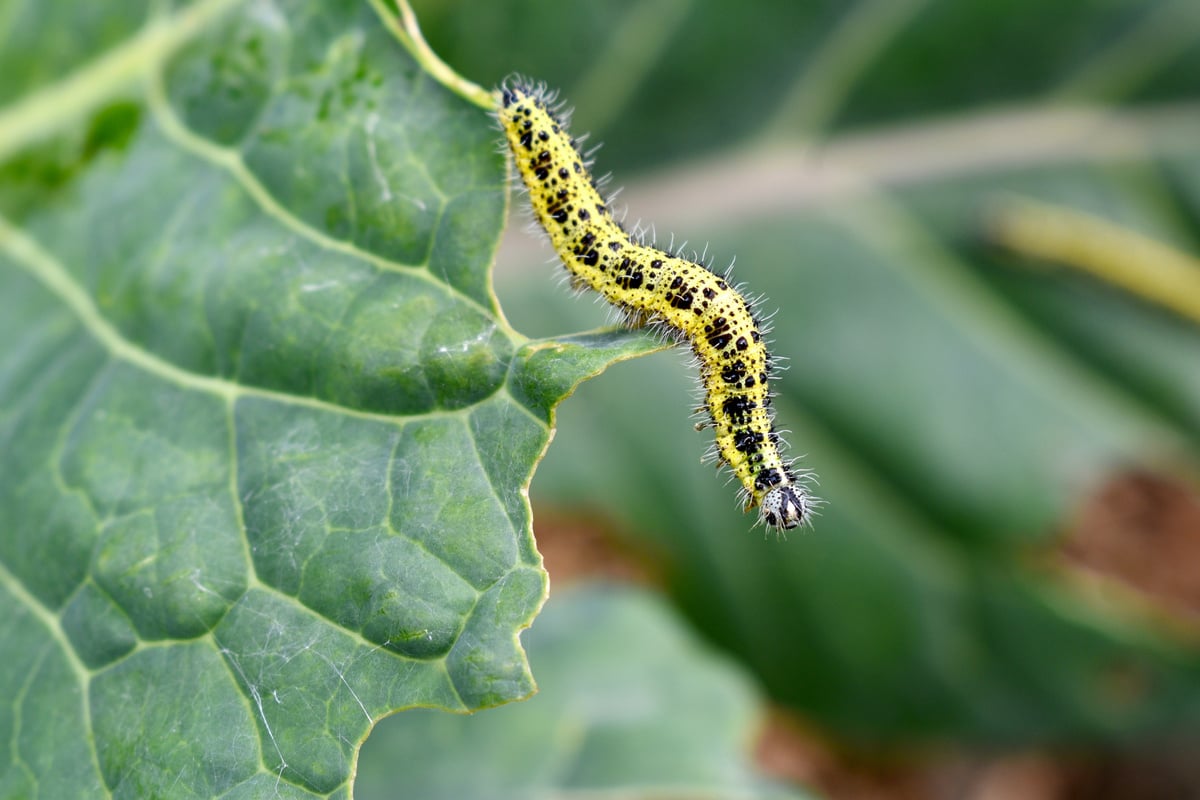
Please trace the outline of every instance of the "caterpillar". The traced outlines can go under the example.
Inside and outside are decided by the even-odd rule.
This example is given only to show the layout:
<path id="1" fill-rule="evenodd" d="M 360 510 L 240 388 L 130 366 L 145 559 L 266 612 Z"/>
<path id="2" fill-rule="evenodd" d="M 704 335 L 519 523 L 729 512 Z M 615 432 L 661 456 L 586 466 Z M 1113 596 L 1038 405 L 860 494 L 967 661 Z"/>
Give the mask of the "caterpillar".
<path id="1" fill-rule="evenodd" d="M 676 341 L 688 341 L 699 364 L 707 422 L 696 426 L 715 429 L 715 444 L 710 456 L 730 469 L 741 485 L 744 511 L 759 508 L 759 520 L 769 528 L 787 530 L 808 523 L 818 503 L 804 485 L 812 473 L 795 471 L 780 453 L 781 439 L 775 429 L 769 387 L 771 364 L 761 326 L 751 312 L 753 304 L 726 279 L 703 265 L 656 248 L 629 234 L 615 219 L 587 168 L 591 165 L 567 130 L 567 116 L 546 87 L 515 76 L 500 85 L 497 115 L 516 167 L 528 191 L 533 211 L 577 287 L 591 287 L 622 312 L 631 326 L 652 325 Z"/>

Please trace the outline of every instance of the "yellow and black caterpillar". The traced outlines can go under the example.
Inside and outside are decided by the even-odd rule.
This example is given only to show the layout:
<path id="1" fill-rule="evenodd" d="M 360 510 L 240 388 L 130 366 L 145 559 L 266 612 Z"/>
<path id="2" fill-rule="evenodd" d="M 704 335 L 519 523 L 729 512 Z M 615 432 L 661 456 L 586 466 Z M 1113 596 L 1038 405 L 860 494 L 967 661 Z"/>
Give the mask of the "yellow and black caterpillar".
<path id="1" fill-rule="evenodd" d="M 817 503 L 803 485 L 809 473 L 795 471 L 780 453 L 780 436 L 774 429 L 768 381 L 772 368 L 760 325 L 751 313 L 751 303 L 725 279 L 697 263 L 649 246 L 629 235 L 613 217 L 588 170 L 588 165 L 546 88 L 516 77 L 501 85 L 498 115 L 517 169 L 529 191 L 532 208 L 576 285 L 588 285 L 625 313 L 631 325 L 653 325 L 690 344 L 700 365 L 707 414 L 715 431 L 715 457 L 730 468 L 744 488 L 744 509 L 760 508 L 760 520 L 774 529 L 792 529 L 808 521 Z"/>

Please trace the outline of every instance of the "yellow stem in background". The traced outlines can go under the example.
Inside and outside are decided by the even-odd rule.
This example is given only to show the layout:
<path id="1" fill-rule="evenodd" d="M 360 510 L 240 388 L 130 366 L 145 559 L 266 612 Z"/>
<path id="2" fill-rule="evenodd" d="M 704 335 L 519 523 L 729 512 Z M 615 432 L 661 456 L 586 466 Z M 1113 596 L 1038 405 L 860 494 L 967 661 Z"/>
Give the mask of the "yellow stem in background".
<path id="1" fill-rule="evenodd" d="M 1200 325 L 1200 259 L 1116 223 L 1069 208 L 1022 198 L 1000 201 L 987 215 L 986 228 L 989 239 L 1024 256 L 1058 263 L 1085 272 L 1148 301 L 1165 307 Z"/>

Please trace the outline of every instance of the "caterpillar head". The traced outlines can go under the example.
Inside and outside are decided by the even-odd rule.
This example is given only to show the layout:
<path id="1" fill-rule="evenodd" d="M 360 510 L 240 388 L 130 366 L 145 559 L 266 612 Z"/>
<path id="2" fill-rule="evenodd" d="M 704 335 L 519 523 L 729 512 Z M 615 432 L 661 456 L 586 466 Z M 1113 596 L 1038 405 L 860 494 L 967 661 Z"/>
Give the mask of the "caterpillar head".
<path id="1" fill-rule="evenodd" d="M 782 530 L 789 530 L 807 523 L 814 507 L 813 499 L 803 489 L 793 485 L 775 486 L 763 496 L 760 508 L 760 518 L 769 527 Z"/>

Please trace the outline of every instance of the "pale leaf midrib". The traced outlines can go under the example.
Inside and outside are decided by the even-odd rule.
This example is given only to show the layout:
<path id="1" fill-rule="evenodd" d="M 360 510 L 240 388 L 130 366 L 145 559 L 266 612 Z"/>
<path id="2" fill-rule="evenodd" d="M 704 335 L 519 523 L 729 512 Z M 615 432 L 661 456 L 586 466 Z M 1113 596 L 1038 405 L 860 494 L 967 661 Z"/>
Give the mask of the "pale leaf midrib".
<path id="1" fill-rule="evenodd" d="M 90 61 L 55 83 L 47 85 L 0 110 L 0 162 L 29 145 L 52 135 L 71 125 L 103 103 L 124 91 L 137 80 L 153 73 L 170 56 L 241 0 L 200 0 L 175 14 L 150 20 L 135 37 Z"/>

